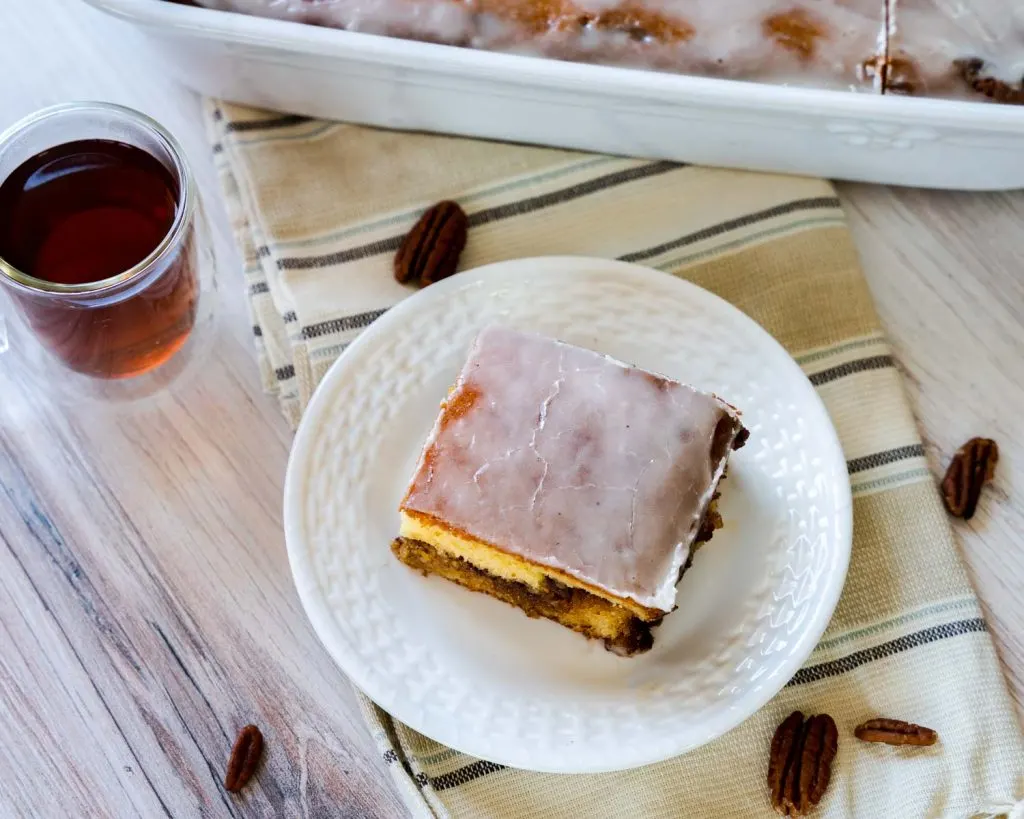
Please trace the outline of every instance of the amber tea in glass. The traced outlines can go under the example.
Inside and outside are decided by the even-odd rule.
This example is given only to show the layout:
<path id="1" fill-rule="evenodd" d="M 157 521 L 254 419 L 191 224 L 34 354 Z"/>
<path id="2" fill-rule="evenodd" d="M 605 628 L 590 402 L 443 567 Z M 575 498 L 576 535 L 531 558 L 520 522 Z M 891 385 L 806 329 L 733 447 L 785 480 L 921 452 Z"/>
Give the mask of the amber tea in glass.
<path id="1" fill-rule="evenodd" d="M 49 109 L 19 124 L 0 139 L 0 278 L 32 334 L 50 354 L 74 372 L 102 379 L 119 379 L 148 373 L 167 361 L 185 344 L 195 324 L 200 293 L 198 244 L 191 179 L 176 143 L 155 123 L 134 111 L 101 104 L 80 104 Z"/>

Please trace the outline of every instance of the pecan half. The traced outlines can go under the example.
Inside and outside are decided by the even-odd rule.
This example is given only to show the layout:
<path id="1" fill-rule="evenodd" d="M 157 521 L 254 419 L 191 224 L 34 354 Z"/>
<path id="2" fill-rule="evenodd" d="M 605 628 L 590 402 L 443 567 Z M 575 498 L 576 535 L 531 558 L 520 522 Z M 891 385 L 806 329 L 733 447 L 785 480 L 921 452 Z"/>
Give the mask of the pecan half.
<path id="1" fill-rule="evenodd" d="M 799 781 L 800 809 L 805 814 L 820 802 L 830 782 L 832 763 L 838 751 L 838 729 L 833 719 L 828 714 L 820 714 L 810 718 L 806 724 Z"/>
<path id="2" fill-rule="evenodd" d="M 820 802 L 830 781 L 832 763 L 838 750 L 838 731 L 833 718 L 824 714 L 812 716 L 805 722 L 802 712 L 794 711 L 778 728 L 773 738 L 768 766 L 768 784 L 773 808 L 781 815 L 794 817 L 805 816 Z"/>
<path id="3" fill-rule="evenodd" d="M 895 55 L 888 59 L 883 76 L 883 87 L 886 93 L 891 93 L 911 95 L 921 93 L 924 89 L 924 84 L 916 63 L 911 58 Z"/>
<path id="4" fill-rule="evenodd" d="M 809 62 L 815 55 L 818 42 L 826 32 L 825 26 L 815 16 L 800 7 L 765 18 L 762 22 L 762 31 L 765 37 L 773 40 L 781 47 L 794 54 L 803 62 Z"/>
<path id="5" fill-rule="evenodd" d="M 992 479 L 999 455 L 998 446 L 992 439 L 976 438 L 971 439 L 956 451 L 941 483 L 941 489 L 945 506 L 951 515 L 968 520 L 974 515 L 983 485 Z"/>
<path id="6" fill-rule="evenodd" d="M 443 200 L 427 210 L 404 238 L 394 258 L 394 274 L 397 281 L 402 283 L 419 282 L 423 287 L 452 275 L 457 269 L 458 261 L 466 242 L 468 231 L 468 218 L 458 203 Z"/>
<path id="7" fill-rule="evenodd" d="M 804 716 L 801 711 L 794 711 L 779 725 L 772 739 L 768 768 L 767 782 L 770 792 L 772 805 L 779 813 L 786 815 L 789 811 L 781 809 L 785 784 L 789 770 L 794 761 L 794 747 L 798 744 L 802 731 Z"/>
<path id="8" fill-rule="evenodd" d="M 229 792 L 237 793 L 250 781 L 260 760 L 263 748 L 263 738 L 261 733 L 255 725 L 247 725 L 240 732 L 234 745 L 228 764 L 224 785 Z"/>
<path id="9" fill-rule="evenodd" d="M 954 61 L 954 66 L 960 73 L 965 82 L 975 91 L 997 102 L 1007 104 L 1024 104 L 1024 77 L 1016 84 L 1012 84 L 983 73 L 986 67 L 985 62 L 978 58 L 969 58 Z"/>
<path id="10" fill-rule="evenodd" d="M 883 743 L 891 745 L 903 745 L 926 746 L 934 745 L 938 738 L 937 734 L 934 730 L 905 721 L 882 718 L 876 718 L 864 722 L 855 729 L 855 735 L 858 739 L 868 742 Z"/>
<path id="11" fill-rule="evenodd" d="M 899 53 L 887 57 L 875 56 L 861 63 L 861 70 L 865 79 L 872 79 L 879 78 L 879 83 L 884 93 L 910 95 L 919 94 L 926 90 L 916 63 L 910 58 Z"/>

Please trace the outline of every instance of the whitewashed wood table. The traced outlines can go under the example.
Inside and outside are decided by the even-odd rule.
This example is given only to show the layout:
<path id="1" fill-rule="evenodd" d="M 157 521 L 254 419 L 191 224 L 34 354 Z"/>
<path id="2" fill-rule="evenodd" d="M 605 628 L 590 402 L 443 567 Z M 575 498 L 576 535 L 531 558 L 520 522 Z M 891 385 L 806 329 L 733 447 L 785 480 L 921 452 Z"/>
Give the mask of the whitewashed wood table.
<path id="1" fill-rule="evenodd" d="M 195 99 L 154 67 L 138 34 L 72 0 L 1 0 L 0 7 L 0 127 L 38 107 L 72 99 L 109 99 L 150 113 L 178 135 L 191 158 L 215 223 L 225 304 L 218 350 L 208 371 L 185 391 L 141 414 L 69 412 L 30 387 L 9 355 L 0 367 L 0 816 L 303 816 L 400 817 L 404 811 L 360 722 L 348 684 L 323 651 L 303 614 L 290 578 L 281 528 L 281 489 L 291 433 L 259 385 L 240 282 Z M 960 442 L 977 433 L 995 437 L 1003 448 L 997 483 L 970 524 L 956 527 L 1018 706 L 1024 703 L 1024 287 L 1024 192 L 984 194 L 937 193 L 845 185 L 840 187 L 876 301 L 896 351 L 937 474 Z M 257 786 L 241 798 L 227 796 L 221 786 L 228 750 L 239 728 L 252 720 L 268 733 L 268 756 Z"/>

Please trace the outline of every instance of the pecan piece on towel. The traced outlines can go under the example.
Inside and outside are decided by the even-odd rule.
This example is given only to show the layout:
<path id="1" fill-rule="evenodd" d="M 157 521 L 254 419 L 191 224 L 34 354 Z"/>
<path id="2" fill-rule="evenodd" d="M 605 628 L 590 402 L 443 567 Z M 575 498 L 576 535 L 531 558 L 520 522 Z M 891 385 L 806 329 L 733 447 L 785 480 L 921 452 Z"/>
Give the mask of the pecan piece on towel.
<path id="1" fill-rule="evenodd" d="M 832 764 L 838 749 L 838 730 L 833 719 L 825 714 L 815 715 L 805 721 L 802 712 L 794 711 L 778 728 L 773 738 L 769 760 L 768 781 L 773 809 L 784 816 L 798 817 L 808 815 L 821 800 L 830 781 Z"/>
<path id="2" fill-rule="evenodd" d="M 877 718 L 865 722 L 855 728 L 855 736 L 862 741 L 898 745 L 929 746 L 934 745 L 938 738 L 937 733 L 932 729 L 900 720 Z"/>

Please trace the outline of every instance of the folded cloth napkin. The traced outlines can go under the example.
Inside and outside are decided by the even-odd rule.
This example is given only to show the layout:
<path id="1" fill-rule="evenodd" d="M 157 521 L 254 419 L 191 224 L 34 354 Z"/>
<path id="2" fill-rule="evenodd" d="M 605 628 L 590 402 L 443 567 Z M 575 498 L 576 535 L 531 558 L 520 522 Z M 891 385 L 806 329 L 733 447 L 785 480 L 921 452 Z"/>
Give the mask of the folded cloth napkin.
<path id="1" fill-rule="evenodd" d="M 769 742 L 776 726 L 793 710 L 833 715 L 842 736 L 830 786 L 816 814 L 824 817 L 962 817 L 1024 814 L 1024 742 L 979 605 L 957 552 L 889 347 L 885 341 L 834 191 L 825 181 L 709 169 L 417 134 L 393 133 L 210 102 L 208 112 L 211 137 L 244 260 L 256 343 L 267 390 L 275 393 L 288 420 L 296 424 L 320 377 L 359 332 L 411 290 L 394 282 L 390 263 L 401 238 L 424 209 L 440 199 L 457 199 L 469 214 L 470 236 L 462 261 L 464 268 L 515 257 L 566 254 L 621 258 L 684 277 L 730 301 L 764 326 L 798 360 L 830 411 L 847 456 L 854 498 L 855 540 L 846 588 L 828 629 L 806 664 L 768 706 L 727 735 L 683 756 L 636 770 L 598 775 L 546 775 L 510 769 L 443 747 L 399 723 L 360 695 L 367 723 L 413 816 L 429 817 L 771 817 L 765 782 Z M 899 749 L 854 740 L 853 726 L 875 716 L 895 717 L 935 728 L 941 740 L 931 748 Z"/>

